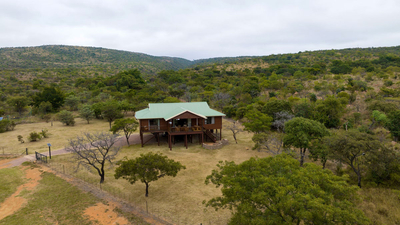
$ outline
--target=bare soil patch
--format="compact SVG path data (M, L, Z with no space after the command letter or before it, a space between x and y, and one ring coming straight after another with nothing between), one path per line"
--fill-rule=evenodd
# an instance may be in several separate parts
M92 220L99 222L99 224L107 225L112 224L118 224L122 225L129 224L129 222L126 218L118 216L118 214L114 211L115 207L116 207L114 203L110 202L106 205L100 202L95 205L90 207L85 210L85 215L86 215Z
M25 198L18 196L21 192L22 190L26 190L31 191L39 184L39 180L41 179L41 174L42 172L37 168L33 168L35 169L26 169L25 172L25 176L28 180L28 182L18 187L16 192L6 199L5 200L0 206L0 220L1 220L6 217L13 214L23 206L27 201Z

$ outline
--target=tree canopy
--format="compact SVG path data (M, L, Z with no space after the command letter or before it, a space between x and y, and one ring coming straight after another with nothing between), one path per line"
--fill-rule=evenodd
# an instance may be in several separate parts
M159 153L150 152L146 154L142 154L138 157L134 159L127 159L117 162L118 168L116 168L114 177L117 179L121 178L128 180L132 184L139 180L146 185L146 189L145 196L148 197L149 182L155 181L162 177L166 176L170 176L175 177L181 169L187 169L179 162L177 162Z
M329 132L324 125L316 121L300 117L297 117L290 120L285 123L285 134L283 142L284 142L284 146L292 146L300 149L300 165L303 165L305 154L307 150L312 146L314 140L320 139L325 136L329 135Z
M366 224L368 220L361 211L354 206L353 200L357 198L357 188L346 183L346 177L338 177L328 170L324 170L312 163L306 163L302 168L297 161L288 155L281 154L274 157L262 158L252 158L240 164L225 161L218 164L218 169L213 171L206 179L206 184L212 183L221 188L222 196L213 198L205 204L216 209L225 208L231 209L233 214L229 224Z

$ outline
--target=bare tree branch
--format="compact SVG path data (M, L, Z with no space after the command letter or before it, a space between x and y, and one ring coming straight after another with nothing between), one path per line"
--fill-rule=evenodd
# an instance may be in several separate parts
M105 173L104 168L106 162L108 161L112 166L112 161L118 153L120 148L115 146L118 139L118 134L114 134L103 132L99 132L97 133L83 133L82 136L77 136L77 139L69 139L69 145L66 150L74 154L74 159L78 162L77 169L81 166L88 168L88 169L92 167L97 171L100 177L100 183L104 182Z

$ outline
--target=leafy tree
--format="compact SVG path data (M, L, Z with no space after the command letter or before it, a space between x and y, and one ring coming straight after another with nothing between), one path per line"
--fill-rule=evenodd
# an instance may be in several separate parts
M72 113L72 112L66 110L62 110L62 111L58 113L58 117L60 121L64 124L68 126L74 126L75 122L74 117Z
M128 146L130 145L129 142L129 138L131 134L137 130L138 124L137 120L133 118L122 118L116 120L110 130L111 131L115 134L116 133L122 130L124 133Z
M104 118L109 122L110 128L111 130L111 123L115 120L123 117L122 113L118 106L119 106L118 102L116 101L111 100L106 102L105 102L101 109L101 113L103 117Z
M267 114L272 117L274 117L276 113L285 111L289 113L289 114L293 114L292 110L292 106L290 102L285 100L279 100L275 98L273 98L267 102L263 107L262 112Z
M89 125L89 121L95 118L95 114L90 105L85 105L87 104L83 105L82 105L79 110L79 114L81 118L87 120L87 121Z
M388 114L387 119L388 121L386 125L387 129L391 132L392 136L397 140L399 139L400 135L400 110L396 110Z
M7 119L4 119L0 121L0 133L7 132L5 131L10 131L14 130L14 129L16 125L17 124L13 121L11 121Z
M49 113L53 111L52 106L53 105L49 102L47 101L45 102L41 102L38 107L38 112L43 115L47 115Z
M372 127L376 124L380 125L384 125L388 122L387 117L384 113L379 112L378 110L374 110L372 113L372 122L370 126L369 127L370 130L374 128Z
M24 109L30 102L28 98L24 96L14 96L16 97L12 97L7 101L9 105L13 107L15 111L19 113L19 116L21 116Z
M347 184L346 177L335 176L330 170L324 170L312 163L307 163L301 168L296 160L285 154L281 154L274 157L262 158L252 158L240 164L232 162L219 162L217 170L213 170L211 175L207 176L205 184L212 183L221 188L222 196L211 199L205 204L216 209L223 208L229 208L234 212L229 224L365 224L369 221L360 210L356 208L353 201L357 198L357 188Z
M49 102L52 104L52 108L55 110L58 110L64 103L64 93L60 90L53 87L45 87L42 92L36 93L36 94L32 96L34 106L39 107L40 103L43 102Z
M256 133L265 132L269 130L270 130L272 119L273 118L255 109L248 111L245 115L247 122L242 123L245 127L244 131L250 131Z
M130 159L124 160L117 162L118 167L115 171L115 175L114 175L116 179L122 178L128 180L132 184L139 180L146 185L146 192L145 196L148 197L148 193L149 183L157 180L162 177L167 176L171 176L175 177L181 169L185 169L187 168L180 163L168 158L160 153L154 153L150 152L146 154L142 154L138 157L134 159Z
M379 141L372 135L355 130L348 130L350 131L340 132L338 134L323 138L330 151L330 155L332 159L339 160L343 163L349 165L357 176L358 180L357 181L359 187L361 188L361 182L363 169L362 165L366 163L366 159L365 155L369 156L370 152L379 151L382 147Z
M394 111L398 110L398 108L396 104L389 102L382 101L376 100L377 101L373 101L368 105L367 109L371 111L377 110L386 114L388 114Z
M308 149L313 146L313 141L318 140L325 136L329 134L328 130L326 129L324 125L316 121L300 117L297 117L285 123L285 134L283 142L285 147L292 146L300 149L300 164L302 167L304 160L305 154Z
M78 97L74 95L70 95L65 98L65 102L64 104L69 107L71 111L76 111L78 108L78 104L79 106L80 101L79 97Z
M395 150L387 147L383 147L378 151L373 151L366 155L366 159L368 162L368 170L366 174L366 179L375 183L375 184L388 186L395 185L397 186L400 182L400 157L399 152Z
M342 102L338 99L333 97L334 96L329 96L328 98L322 101L318 101L316 106L315 111L313 118L314 119L325 125L325 127L330 128L335 128L339 126L340 124L340 120L342 116L344 113L346 105L341 103Z
M78 138L69 140L69 146L65 148L68 152L72 152L78 164L76 167L83 166L89 169L94 168L97 172L100 177L100 183L103 183L105 178L105 172L104 167L106 162L112 163L118 153L120 148L115 146L115 144L118 140L118 135L104 132L99 133L85 133L81 136L76 136Z

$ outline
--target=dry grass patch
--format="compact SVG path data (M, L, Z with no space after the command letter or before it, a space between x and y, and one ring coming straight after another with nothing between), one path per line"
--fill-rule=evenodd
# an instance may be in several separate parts
M101 120L91 120L89 125L87 121L76 117L75 122L76 120L75 126L65 126L60 122L54 121L52 127L50 121L49 123L43 122L27 124L20 124L16 126L14 130L3 133L0 134L0 138L2 141L0 145L0 150L2 154L3 149L5 153L11 153L22 154L27 147L30 154L34 153L34 151L43 152L48 151L47 143L51 143L52 147L52 150L55 150L64 148L70 138L74 138L83 132L107 131L109 130L109 126L108 122ZM28 139L30 133L34 131L39 132L43 129L47 129L50 134L49 138L44 138L38 141L34 142L29 142ZM20 143L17 138L18 135L22 135L26 143Z
M395 190L380 188L364 188L359 191L359 193L363 200L359 207L371 221L371 224L382 225L400 224L400 192Z

